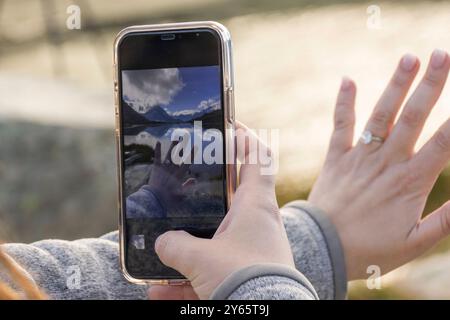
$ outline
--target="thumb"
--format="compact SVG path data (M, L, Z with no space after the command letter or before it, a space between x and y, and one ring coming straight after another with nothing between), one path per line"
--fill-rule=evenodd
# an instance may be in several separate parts
M241 161L241 166L239 176L241 185L247 184L271 186L274 182L274 172L270 171L270 164L267 169L265 166L274 162L275 158L273 155L273 151L251 130L242 123L237 121L236 122L236 147L238 159ZM262 163L263 158L268 163L266 164Z
M416 239L422 246L423 244L425 250L432 246L442 239L450 234L450 200L421 221L418 228L416 228Z
M201 248L204 244L205 239L195 237L184 231L168 231L158 237L155 243L155 250L163 264L176 270L188 278L192 272L194 264L197 259L196 255L202 252Z

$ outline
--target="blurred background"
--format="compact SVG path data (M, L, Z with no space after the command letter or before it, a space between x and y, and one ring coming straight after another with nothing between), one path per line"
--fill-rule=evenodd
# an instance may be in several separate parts
M253 128L280 128L280 168L277 187L280 205L297 198L306 198L323 160L332 126L332 111L340 80L343 75L351 76L358 84L357 114L357 133L361 132L368 115L403 53L415 53L425 64L434 48L450 49L450 1L388 1L260 0L139 0L127 1L0 0L0 237L7 241L30 242L45 238L75 239L81 237L96 237L117 227L115 150L113 135L112 57L114 36L120 30L128 25L197 20L216 20L227 26L232 33L234 49L237 118ZM381 289L368 290L365 281L351 283L349 296L354 299L369 298L395 299L408 298L431 298L450 299L450 240L443 242L423 257L383 277ZM422 144L450 114L450 87L447 87L432 113L418 146ZM424 212L429 212L450 198L450 169L441 174ZM78 11L81 29L72 27Z

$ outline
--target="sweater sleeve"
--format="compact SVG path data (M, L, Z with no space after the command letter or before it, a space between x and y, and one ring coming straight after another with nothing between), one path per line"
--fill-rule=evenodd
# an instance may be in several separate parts
M339 237L333 225L322 211L305 201L293 201L282 208L281 212L293 254L297 270L301 272L311 283L317 292L320 299L346 299L347 283L344 255Z
M311 284L299 271L284 265L278 264L269 263L265 264L259 264L250 266L237 271L228 276L215 290L209 299L220 300L314 300L318 299L317 293Z
M119 266L118 232L114 231L100 238L71 241L55 240L45 240L29 244L5 244L1 247L29 272L31 279L53 299L147 299L146 286L129 283L122 275ZM307 278L313 286L312 290L301 287L291 278L276 273L262 274L258 277L250 279L234 294L229 294L230 298L244 297L247 289L252 287L258 298L269 297L272 293L274 298L304 298L311 297L311 292L317 292L319 299L344 299L346 294L346 273L343 253L338 236L333 226L318 209L303 201L295 201L282 208L281 212L293 253L297 270ZM277 289L288 286L293 290L284 290L288 295L277 293ZM0 278L7 281L8 277L0 272Z
M119 267L117 231L98 238L72 241L54 240L44 240L29 244L20 244L14 243L2 245L3 250L20 264L26 270L37 285L53 299L147 299L146 286L132 284L123 277ZM8 282L8 277L0 272L0 278Z
M151 217L156 218L161 218L166 216L166 213L157 196L155 192L147 185L143 185L139 190L132 194L127 197L126 202L126 214L127 218L147 218Z

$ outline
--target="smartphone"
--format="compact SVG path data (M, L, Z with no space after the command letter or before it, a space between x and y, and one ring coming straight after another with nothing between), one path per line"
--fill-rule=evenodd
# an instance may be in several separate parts
M155 252L154 245L157 236L169 230L184 230L197 237L211 238L227 212L236 186L234 131L234 91L230 34L224 26L215 22L190 22L127 27L117 35L114 47L114 82L119 198L120 265L124 276L130 281L137 283L155 283L162 284L183 283L187 281L180 273L162 264Z

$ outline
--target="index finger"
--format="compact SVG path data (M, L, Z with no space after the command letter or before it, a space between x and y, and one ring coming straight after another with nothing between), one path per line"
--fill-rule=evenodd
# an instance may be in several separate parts
M417 153L411 160L411 170L418 172L425 178L424 181L432 184L440 173L445 167L450 159L450 119L448 119Z
M257 184L264 182L273 182L273 175L267 174L263 174L262 166L260 156L263 154L272 157L273 153L269 148L262 140L258 138L256 134L242 123L236 121L236 134L237 154L238 158L241 162L240 177L240 184L250 183Z

